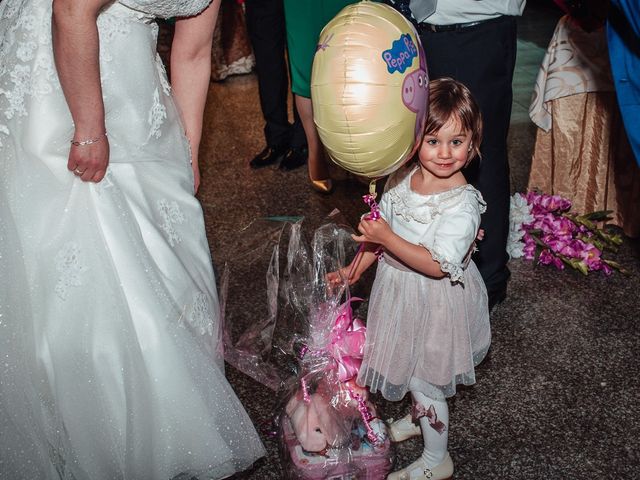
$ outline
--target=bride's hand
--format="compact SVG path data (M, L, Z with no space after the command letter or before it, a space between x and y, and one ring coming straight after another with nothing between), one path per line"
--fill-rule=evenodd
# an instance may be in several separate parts
M85 182L93 182L98 183L104 178L109 161L109 143L106 135L92 143L84 145L71 145L67 166L68 170Z

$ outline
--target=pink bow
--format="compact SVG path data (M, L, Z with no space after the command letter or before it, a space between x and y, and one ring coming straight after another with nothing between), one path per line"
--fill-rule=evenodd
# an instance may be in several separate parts
M367 194L363 196L363 200L370 208L370 213L365 216L366 220L378 220L381 216L378 204L375 200L377 194Z
M362 320L358 318L354 319L351 307L351 302L362 300L358 298L352 298L340 306L336 321L331 333L331 340L329 350L330 356L334 359L338 373L338 377L341 382L345 382L355 377L358 372L363 359L365 342L366 328Z
M422 417L427 417L430 427L437 431L440 435L445 431L447 427L442 421L438 420L434 405L431 405L427 408L420 403L414 403L412 411L412 419L415 421Z

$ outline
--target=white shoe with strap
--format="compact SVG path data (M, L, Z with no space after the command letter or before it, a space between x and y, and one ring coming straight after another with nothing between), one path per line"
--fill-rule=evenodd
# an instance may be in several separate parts
M413 422L412 415L409 414L404 417L396 421L394 421L388 425L389 437L392 442L401 442L410 438L421 435L421 429L419 425Z
M447 453L444 460L438 465L432 468L429 468L421 457L406 467L398 471L392 473L387 476L387 480L451 480L453 475L454 467L449 453Z

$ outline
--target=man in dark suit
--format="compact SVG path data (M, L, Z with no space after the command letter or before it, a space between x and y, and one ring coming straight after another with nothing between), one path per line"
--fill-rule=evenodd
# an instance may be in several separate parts
M516 56L516 17L522 14L526 0L388 0L416 25L425 52L429 78L452 77L465 84L472 92L482 111L484 127L480 161L472 163L471 167L464 172L466 177L482 194L487 204L487 211L482 217L482 227L485 232L484 238L478 245L479 251L473 256L487 287L490 309L505 299L510 272L507 266L508 256L506 249L509 227L510 189L509 169L507 153L507 137L510 121L512 98L512 82Z
M287 105L289 88L288 71L286 56L286 36L283 0L245 0L247 28L255 55L261 108L266 123L264 129L266 147L250 161L250 166L255 169L278 163L282 169L293 169L305 164L307 159L306 138L301 123L294 106L294 124L289 123Z

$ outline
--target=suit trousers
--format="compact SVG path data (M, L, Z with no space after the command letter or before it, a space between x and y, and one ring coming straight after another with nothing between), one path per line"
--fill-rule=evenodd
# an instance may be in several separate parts
M293 126L289 123L288 114L289 75L286 52L286 33L283 0L245 0L247 28L254 53L255 58L261 109L265 120L264 134L267 145L272 147L279 146L289 146L297 148L306 146L306 139L302 125L294 105L293 109L294 117Z
M433 32L425 28L420 28L420 36L426 56L429 78L451 77L465 84L473 94L482 112L484 129L480 161L476 160L462 173L482 194L488 207L482 218L481 228L485 229L485 237L479 244L474 258L490 294L505 287L510 274L507 266L508 256L506 249L509 226L510 186L507 141L512 102L512 84L516 55L516 36L517 32L516 17L504 16L499 19L452 31Z

